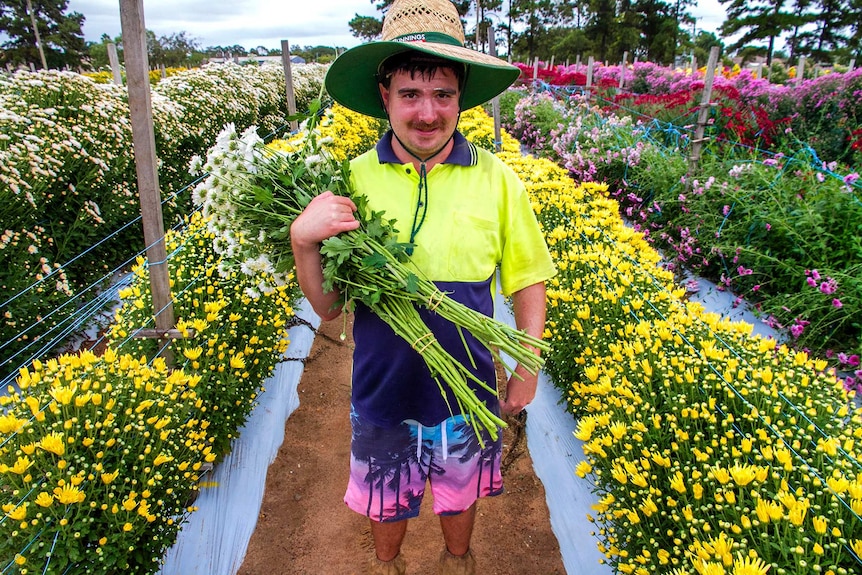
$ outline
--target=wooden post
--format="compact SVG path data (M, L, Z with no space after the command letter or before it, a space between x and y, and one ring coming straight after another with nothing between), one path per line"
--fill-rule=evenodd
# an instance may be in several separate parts
M798 85L801 84L804 79L805 62L806 60L805 56L800 56L799 63L797 67L797 74L795 83Z
M537 56L534 61L534 65L533 78L534 82L537 79L538 75L539 62L539 58Z
M850 60L849 67L847 73L853 72L855 67L855 62L856 62L855 58L854 58Z
M579 66L581 62L581 56L579 53L576 58L576 66Z
M554 68L555 56L556 55L552 54L548 68L550 70L552 70Z
M26 8L30 17L36 44L41 59L42 69L48 70L46 58L42 44L39 31L38 29L36 16L31 4L31 0L26 0Z
M689 163L689 176L695 173L697 169L704 139L704 133L709 114L709 110L711 106L711 96L716 66L718 61L719 47L714 45L710 51L703 91L694 137L692 141L692 148ZM691 180L691 176L687 180L687 186Z
M763 68L763 64L762 62L757 64L756 74L756 78L760 79L760 78L764 77L762 72Z
M131 120L135 160L144 236L149 266L150 280L156 329L166 333L174 328L174 315L170 288L161 201L159 186L153 124L143 5L143 0L120 0L120 11L127 79L129 107ZM173 362L173 352L167 347L162 355L170 366Z
M591 91L593 78L594 58L592 55L588 59L587 77L585 90L587 98L589 99L591 95Z
M288 40L282 40L281 42L283 67L285 76L286 96L288 115L292 116L296 115L296 110L295 95L292 77L289 42ZM298 132L298 120L291 120L290 123L292 133Z
M121 86L123 84L121 71L118 56L116 45L112 42L107 44L107 50L110 64L112 71L114 84Z
M628 51L625 51L620 66L619 91L622 92L624 87L625 69L628 55Z
M492 98L492 114L494 123L495 145L495 149L498 154L501 150L501 128L500 105L500 100L499 95ZM496 39L496 33L494 27L490 26L488 30L489 50L490 55L497 58Z
M167 76L166 72L166 68L164 64L161 64L159 68L160 72L160 77L164 80Z
M691 73L692 77L695 75L697 68L697 62L696 57L692 51L690 62L691 69Z

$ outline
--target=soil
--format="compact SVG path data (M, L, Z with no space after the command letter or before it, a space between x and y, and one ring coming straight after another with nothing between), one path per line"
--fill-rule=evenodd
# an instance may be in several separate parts
M367 519L347 508L342 499L347 482L350 438L349 411L352 341L349 336L343 342L339 337L344 325L340 319L321 324L306 363L305 371L298 386L300 405L286 422L284 442L268 471L265 492L257 524L238 575L360 575L374 552ZM486 575L565 575L558 542L552 531L543 486L534 473L522 420L511 418L503 436L504 446L503 468L505 491L502 495L479 500L472 545L477 561L477 572ZM410 575L434 575L443 544L438 521L426 499L419 517L411 520L402 549Z

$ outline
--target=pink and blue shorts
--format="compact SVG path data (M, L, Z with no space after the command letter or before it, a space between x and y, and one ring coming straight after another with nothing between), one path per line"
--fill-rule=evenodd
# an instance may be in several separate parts
M427 484L432 489L434 513L438 515L454 515L467 510L478 498L497 495L504 491L500 470L502 447L501 432L496 441L484 434L482 448L472 427L461 415L450 418L436 426L426 427L414 421L406 421L394 428L379 427L351 412L352 435L350 475L344 500L350 509L379 522L396 521L417 517Z

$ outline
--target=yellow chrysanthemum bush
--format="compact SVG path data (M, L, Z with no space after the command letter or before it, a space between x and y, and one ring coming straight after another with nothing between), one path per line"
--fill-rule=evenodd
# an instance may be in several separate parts
M554 346L545 369L565 394L571 411L579 420L576 436L583 441L586 458L577 473L593 480L600 499L595 509L599 546L618 573L669 573L752 575L766 573L858 573L862 482L856 445L862 431L859 415L826 365L765 338L752 336L750 324L731 322L683 300L684 290L675 286L672 275L661 268L659 255L636 233L624 226L601 184L575 185L559 167L542 160L523 158L511 163L528 185L560 273L548 285L548 318L546 336Z
M289 345L286 330L295 319L293 307L300 295L291 273L282 285L271 289L266 272L247 274L235 269L227 270L220 267L220 259L213 249L213 236L207 229L205 219L196 213L183 233L168 233L166 237L176 329L190 337L174 340L170 346L177 364L184 372L198 376L200 380L196 389L201 417L210 426L208 440L212 445L213 454L219 458L229 452L231 442L255 405L255 398ZM134 338L135 331L143 327L154 327L148 268L144 260L134 268L135 280L120 292L125 304L117 312L109 338L118 348L136 355L155 356L161 344L156 340Z
M171 343L176 368L168 369L155 341L131 337L141 328L153 327L148 270L143 260L135 267L131 283L120 292L123 300L110 334L110 344L102 357L87 352L36 363L28 372L23 370L9 396L1 399L7 412L0 418L0 509L0 569L7 573L154 573L187 512L202 470L225 454L254 405L256 395L287 348L286 326L294 317L292 306L299 294L293 283L265 294L256 292L258 277L218 274L218 263L203 218L195 214L183 231L166 235L177 328L191 336Z
M342 161L359 155L373 147L388 127L388 122L355 112L339 104L335 103L321 112L322 116L317 124L318 144L326 149L335 160ZM305 140L305 132L301 131L286 139L273 141L268 145L272 148L282 152L292 152L298 149Z
M195 387L200 377L168 369L162 360L151 362L109 349L100 357L88 352L35 362L30 369L21 371L16 388L0 399L5 413L0 418L0 509L0 566L4 573L155 573L164 548L172 542L184 515L191 510L187 502L208 449L196 409Z

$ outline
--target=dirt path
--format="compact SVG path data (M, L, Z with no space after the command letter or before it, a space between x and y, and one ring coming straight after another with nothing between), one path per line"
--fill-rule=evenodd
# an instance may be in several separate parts
M321 325L307 360L306 369L298 386L300 405L286 422L284 442L268 472L265 493L257 525L238 575L361 575L372 549L367 519L349 510L342 501L347 480L349 453L349 388L352 340L339 341L343 322L336 320ZM532 461L526 449L526 437L518 433L516 422L512 421L504 436L504 495L480 501L473 543L480 574L489 575L565 575L558 543L551 529L543 487L533 472ZM418 518L411 520L403 549L410 575L434 575L442 543L437 520L426 501Z

